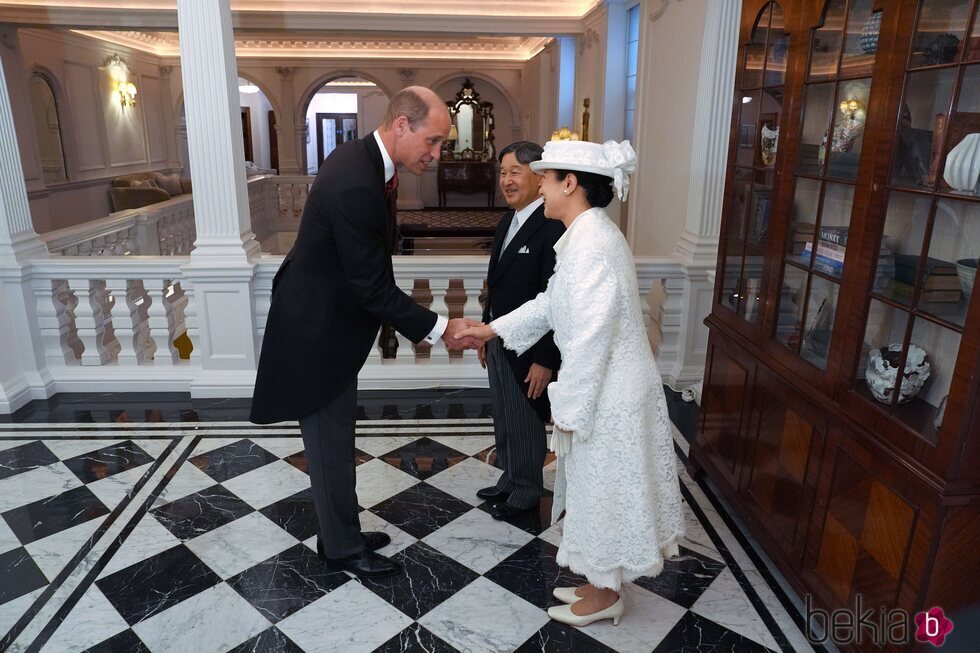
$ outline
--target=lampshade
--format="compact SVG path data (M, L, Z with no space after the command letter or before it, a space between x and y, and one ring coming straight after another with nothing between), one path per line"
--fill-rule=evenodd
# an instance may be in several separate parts
M252 94L257 93L260 91L259 87L248 81L242 78L238 78L239 85L239 89L240 93L248 94Z
M457 128L454 123L451 128L447 137L447 140L452 140L454 141L458 139L458 132Z

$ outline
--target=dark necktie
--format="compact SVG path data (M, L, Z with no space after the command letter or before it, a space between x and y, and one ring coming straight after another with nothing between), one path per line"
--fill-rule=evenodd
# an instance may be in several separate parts
M389 199L396 190L398 186L398 174L396 170L392 177L386 184L386 197Z

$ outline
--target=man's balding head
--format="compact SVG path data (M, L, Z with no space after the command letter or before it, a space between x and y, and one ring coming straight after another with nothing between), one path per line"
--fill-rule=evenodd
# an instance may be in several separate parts
M424 122L433 110L448 110L446 106L442 101L432 90L422 86L411 86L403 89L394 96L388 106L383 121L383 126L390 129L395 121L400 116L405 116L408 120L409 127L414 131L420 123Z
M430 89L419 86L412 86L401 90L391 99L379 132L387 150L393 161L416 174L421 174L432 160L439 157L441 145L447 136L451 125L447 105Z

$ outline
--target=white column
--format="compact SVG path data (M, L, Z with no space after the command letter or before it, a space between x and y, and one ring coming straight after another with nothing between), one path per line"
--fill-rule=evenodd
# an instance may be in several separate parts
M703 379L708 335L704 320L711 310L727 164L734 85L741 0L708 0L703 38L691 157L690 182L684 233L676 245L674 253L685 265L687 274L684 281L681 301L682 323L678 345L678 359L670 369L663 370L664 381L676 389L696 383Z
M13 113L5 67L0 65L0 340L3 344L0 348L0 414L9 414L32 399L50 396L50 376L44 366L39 324L27 273L28 259L47 257L47 249L33 229ZM0 50L8 46L0 41Z
M296 113L294 84L293 80L295 67L276 67L280 80L280 110L276 117L276 125L279 161L279 175L306 174L306 171L302 169L302 158L296 148L297 142L294 136L296 128Z
M245 174L236 62L229 0L178 0L178 21L189 153L194 185L193 197L197 238L189 263L182 268L183 276L191 288L197 313L199 342L195 342L203 370L191 385L191 397L247 397L252 395L259 343L257 337L252 295L254 267L249 258L260 253L249 223L249 208Z
M212 259L218 257L244 261L247 255L258 253L258 248L250 228L237 74L229 0L178 0L178 22L189 153L195 189L193 196L197 234L196 249L191 257Z

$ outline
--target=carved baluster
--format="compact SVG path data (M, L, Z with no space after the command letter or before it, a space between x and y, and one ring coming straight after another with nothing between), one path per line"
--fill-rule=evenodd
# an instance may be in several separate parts
M458 278L449 280L446 296L447 313L450 318L459 318L464 317L467 298L463 279ZM464 351L456 351L450 350L448 354L450 361L464 358Z
M147 294L149 298L149 304L146 308L148 329L152 343L148 351L148 358L156 366L172 366L176 357L167 312L167 291L169 284L165 281L157 279L152 279L145 282Z
M430 278L429 283L432 290L433 299L432 304L429 308L436 313L444 316L448 315L447 294L449 287L449 280L441 277ZM444 342L440 341L433 345L430 354L430 360L434 363L445 363L449 362L449 351Z
M132 283L124 279L106 279L106 291L111 295L113 301L110 304L108 319L115 336L114 341L119 349L116 360L120 366L132 366L138 364L139 352L139 346L137 342L138 307L133 303L133 292Z
M431 307L433 300L433 296L427 279L414 279L411 296L418 304L426 308ZM414 357L416 361L429 359L433 348L429 343L422 341L417 344L413 344L414 352Z
M465 296L465 302L463 306L463 317L478 320L482 320L483 312L483 305L480 299L486 297L486 280L478 278L466 278L462 280ZM463 359L476 358L476 354L475 350L465 350Z
M74 310L74 319L77 336L82 345L83 349L79 357L80 363L85 366L93 366L102 365L109 361L107 353L100 345L101 332L101 309L95 296L96 289L87 278L74 278L68 280L69 287L73 290L77 299L77 305ZM99 318L95 317L98 312Z
M177 338L184 334L189 342L190 352L188 358L178 359L179 360L195 360L199 357L200 348L196 308L193 290L189 288L186 292L178 280L172 283L173 292L168 303L168 315L171 331Z
M51 363L78 364L84 346L78 338L75 320L75 310L78 304L78 299L70 288L67 280L53 280L49 288L46 284L35 285L35 296L42 339L46 359Z

